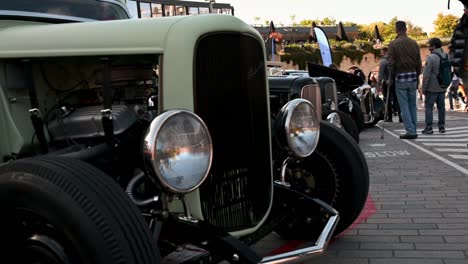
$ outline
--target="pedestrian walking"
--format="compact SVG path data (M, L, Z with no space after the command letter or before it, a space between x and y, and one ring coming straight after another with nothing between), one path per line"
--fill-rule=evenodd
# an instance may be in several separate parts
M417 139L417 134L416 93L418 85L418 78L421 73L422 66L419 46L416 42L408 37L406 33L407 30L405 21L396 21L395 26L397 38L390 42L389 47L388 59L389 61L389 70L391 81L395 83L395 88L406 133L400 136L400 139Z
M460 108L460 99L458 96L458 91L460 83L460 79L454 71L452 74L452 80L450 86L449 85L448 90L449 108L450 112L453 112L454 110L454 101L455 103L455 108L458 109Z
M442 44L440 38L431 38L428 42L429 49L431 53L428 55L424 69L423 75L422 90L425 97L425 127L421 134L433 134L433 116L434 102L437 106L438 116L438 127L440 133L445 133L445 94L448 88L439 82L441 82L440 77L443 70L441 60L446 59L448 60L448 55L441 48ZM449 68L450 64L448 64ZM449 80L450 82L450 75Z

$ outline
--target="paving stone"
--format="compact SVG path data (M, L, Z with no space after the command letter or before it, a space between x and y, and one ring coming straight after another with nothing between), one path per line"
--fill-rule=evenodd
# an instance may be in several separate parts
M374 243L361 243L360 248L361 249L370 249L375 250L373 249L382 250L398 250L396 249L403 250L410 250L415 249L415 247L413 243L378 243L372 242Z
M457 258L462 259L466 257L463 251L451 251L433 250L427 251L429 250L410 250L406 251L400 250L395 250L394 253L396 258L426 258L428 259L433 258L444 259Z
M427 243L436 242L443 243L444 241L449 242L451 241L446 240L445 241L443 236L442 236L401 236L399 237L402 242L416 242Z
M416 250L448 250L446 251L453 250L468 250L468 243L415 243Z
M390 250L341 250L339 251L338 252L338 257L353 258L385 258L392 257L394 253Z
M440 259L429 259L425 258L415 259L400 259L391 258L387 259L371 259L369 263L370 264L446 264Z

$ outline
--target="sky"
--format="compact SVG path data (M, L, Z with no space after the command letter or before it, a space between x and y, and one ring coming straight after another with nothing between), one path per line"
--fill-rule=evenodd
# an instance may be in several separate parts
M360 24L368 24L374 22L380 21L388 23L393 17L397 16L401 20L412 22L414 25L422 27L425 32L430 33L434 31L433 21L437 18L437 13L452 14L460 17L463 13L463 5L457 0L451 0L450 10L447 9L447 0L390 0L386 1L372 0L328 0L322 1L304 0L218 0L215 2L224 3L228 3L234 6L235 16L240 18L247 23L252 24L256 23L254 17L260 17L259 23L264 24L265 20L273 20L274 24L292 24L291 19L291 15L296 15L295 21L298 22L305 19L322 19L326 17L331 17L335 18L337 22L354 22Z

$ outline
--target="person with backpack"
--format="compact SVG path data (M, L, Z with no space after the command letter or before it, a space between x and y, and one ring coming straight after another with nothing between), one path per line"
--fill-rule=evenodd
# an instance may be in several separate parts
M422 91L425 96L425 120L426 126L422 132L422 134L433 134L433 115L434 103L437 103L438 117L438 127L440 133L445 133L445 95L447 88L450 84L452 79L451 74L451 65L449 55L441 49L442 44L440 38L431 38L428 43L430 54L427 58L425 67L423 73Z

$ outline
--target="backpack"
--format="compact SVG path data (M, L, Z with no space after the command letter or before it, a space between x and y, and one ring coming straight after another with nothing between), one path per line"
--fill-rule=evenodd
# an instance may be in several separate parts
M448 54L447 56L447 53L444 59L440 54L435 52L434 54L436 54L440 59L439 69L439 73L437 75L437 79L441 88L446 88L450 85L452 81L451 70L451 65Z

